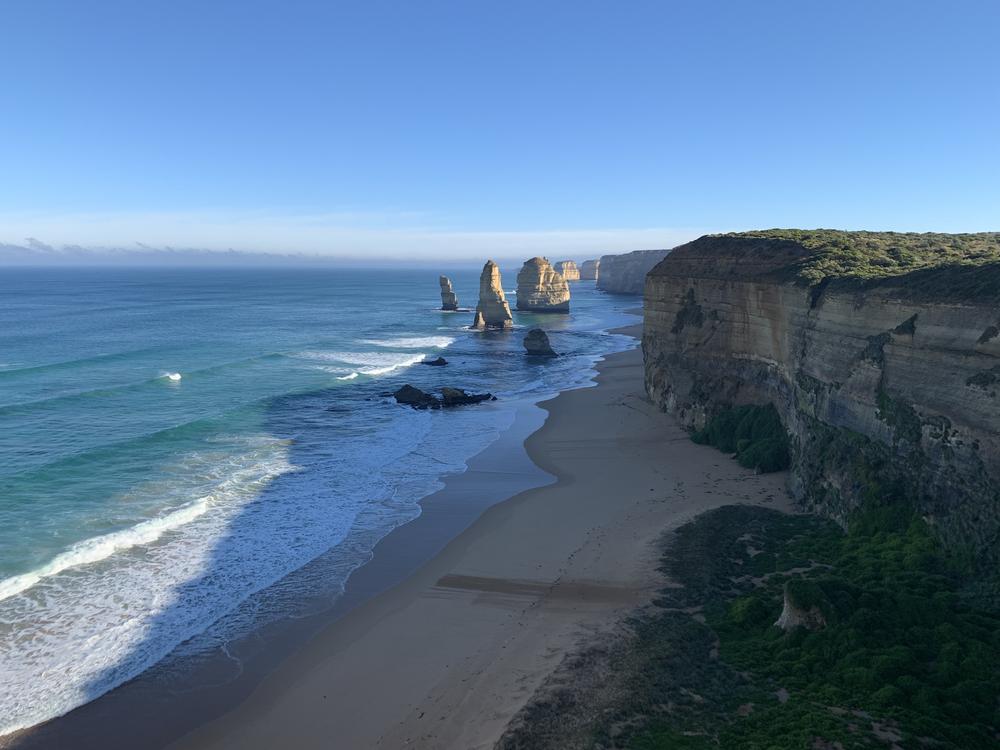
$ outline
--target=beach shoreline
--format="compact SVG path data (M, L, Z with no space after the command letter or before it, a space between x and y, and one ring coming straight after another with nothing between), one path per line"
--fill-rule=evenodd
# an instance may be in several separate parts
M321 614L254 634L247 641L252 652L237 678L226 674L228 654L208 663L179 690L147 674L66 715L24 733L8 747L78 747L160 747L270 747L290 742L299 747L328 747L331 736L343 747L489 747L563 657L649 599L662 580L656 570L656 538L706 509L730 502L766 502L772 507L787 507L782 476L755 476L712 449L694 445L672 419L650 405L642 392L641 353L635 349L607 357L597 365L596 385L566 391L539 405L526 405L500 440L470 462L468 472L446 478L444 489L425 499L423 515L380 540L370 561L354 571L338 603ZM626 500L608 504L616 483ZM639 325L621 331L637 335Z
M558 478L555 483L526 491L493 506L401 584L370 599L328 627L265 678L250 697L228 714L204 725L169 747L180 749L297 747L490 748L522 707L566 656L619 624L623 616L646 603L664 581L657 570L660 536L709 509L738 501L789 510L783 475L755 475L711 448L695 445L671 418L652 407L642 391L642 353L635 349L610 356L598 365L597 387L569 390L540 405L549 416L524 442L533 463Z

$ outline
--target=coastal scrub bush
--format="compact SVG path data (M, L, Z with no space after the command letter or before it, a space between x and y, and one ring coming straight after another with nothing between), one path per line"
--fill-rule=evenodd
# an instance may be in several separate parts
M787 469L790 463L789 442L787 433L773 404L761 405L746 405L727 408L718 413L702 429L692 433L692 440L697 443L711 445L724 452L735 454L735 458L742 466L766 473Z

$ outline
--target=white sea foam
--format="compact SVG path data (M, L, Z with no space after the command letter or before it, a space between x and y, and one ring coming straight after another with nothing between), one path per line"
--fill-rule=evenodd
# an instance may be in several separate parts
M359 373L357 371L353 371L346 375L337 377L337 380L341 380L345 381L348 380L352 380L358 377Z
M269 582L258 578L275 553L267 544L289 533L278 518L266 518L259 526L253 523L238 541L232 538L234 520L244 517L261 491L277 476L293 470L288 460L289 442L265 436L248 436L219 442L215 449L185 457L176 468L188 481L173 484L172 494L210 489L196 501L158 518L142 522L129 529L79 543L33 576L11 583L0 609L0 735L60 715L132 677L163 658L174 646L203 630L254 588ZM162 482L152 482L146 487L135 487L126 499L136 502L149 493L160 494L170 488ZM289 511L279 503L274 509L280 513Z
M75 567L95 563L123 550L154 542L166 532L188 523L207 511L211 496L206 496L182 508L123 530L84 540L73 545L46 564L24 574L0 580L0 601L25 591L43 579Z
M325 366L325 370L336 373L348 374L355 371L362 375L374 376L383 374L418 363L426 358L426 353L422 352L413 354L394 352L305 351L295 355L301 358L330 363L339 363L349 367L340 368Z
M437 348L446 348L454 342L455 338L448 336L428 336L424 337L406 337L391 339L364 339L360 343L388 348L415 349L426 348L430 347Z

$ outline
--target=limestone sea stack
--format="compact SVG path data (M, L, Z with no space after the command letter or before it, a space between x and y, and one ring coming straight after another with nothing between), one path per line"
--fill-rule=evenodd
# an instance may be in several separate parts
M484 266L480 280L479 300L472 328L481 330L492 329L509 329L513 327L512 315L502 287L500 269L494 261L488 260Z
M441 309L445 311L453 311L458 309L458 300L456 294L454 293L451 280L446 276L439 276L440 289L442 304Z
M588 280L597 281L599 277L600 260L588 260L583 262L580 268L580 280Z
M576 281L580 280L581 276L580 272L574 260L565 260L558 262L555 266L555 270L568 282Z
M540 257L534 257L525 262L517 277L517 309L523 311L569 313L570 291L566 279L554 269L547 259Z
M547 335L542 329L534 328L529 331L523 341L524 346L528 355L537 356L546 356L550 357L557 356L556 352L552 349Z

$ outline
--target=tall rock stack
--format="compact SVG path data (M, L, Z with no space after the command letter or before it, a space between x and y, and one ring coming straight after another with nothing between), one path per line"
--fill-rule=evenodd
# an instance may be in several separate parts
M552 267L548 260L542 257L534 257L525 262L517 277L517 309L523 311L569 313L570 291L566 279Z
M580 279L597 281L599 277L600 260L588 260L583 262L580 268Z
M440 289L442 304L441 309L445 311L453 311L458 309L458 300L456 295L453 290L452 283L448 277L443 275L439 277Z
M480 286L479 299L473 324L473 328L484 330L489 329L511 329L513 325L511 312L502 288L500 270L494 261L488 260L484 266L480 280Z
M558 262L555 266L555 270L568 282L580 280L581 276L580 272L574 260L565 260Z

